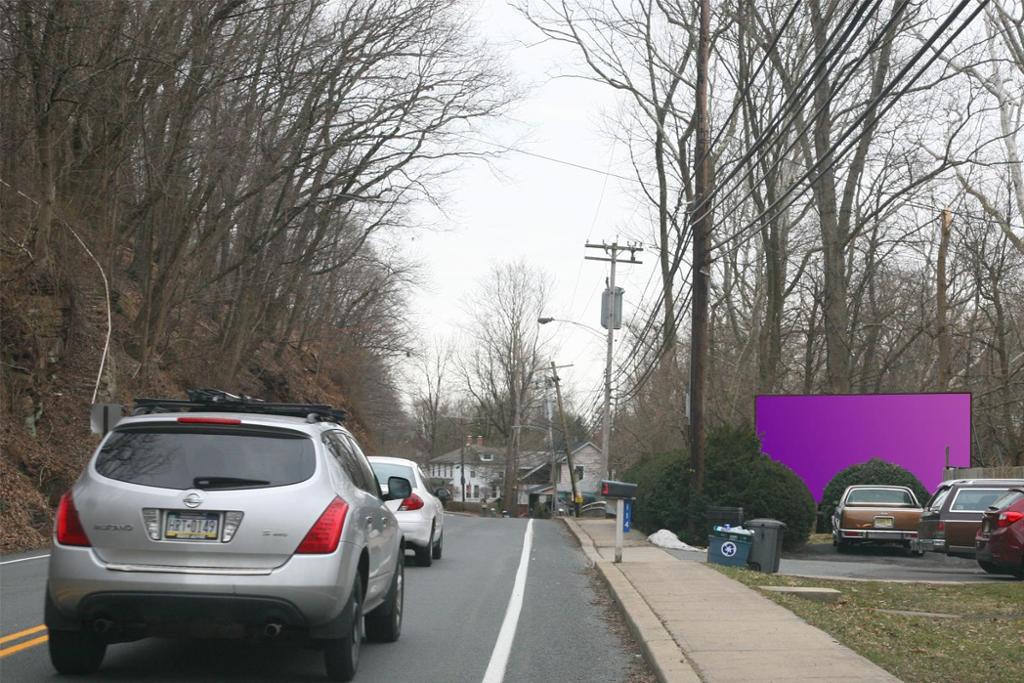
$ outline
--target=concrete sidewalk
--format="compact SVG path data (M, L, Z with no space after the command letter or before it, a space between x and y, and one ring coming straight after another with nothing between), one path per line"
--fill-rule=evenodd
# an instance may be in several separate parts
M647 542L643 535L631 531L624 544L622 564L613 564L614 520L564 519L579 540L584 551L605 578L660 681L666 682L787 681L873 681L898 682L898 679L766 597L700 563L679 560Z

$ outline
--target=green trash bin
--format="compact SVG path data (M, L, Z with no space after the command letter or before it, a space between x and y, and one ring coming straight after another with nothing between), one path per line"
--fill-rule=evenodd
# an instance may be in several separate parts
M752 533L742 529L729 529L722 527L715 527L708 538L708 561L714 563L723 565L745 567L747 563L752 544Z

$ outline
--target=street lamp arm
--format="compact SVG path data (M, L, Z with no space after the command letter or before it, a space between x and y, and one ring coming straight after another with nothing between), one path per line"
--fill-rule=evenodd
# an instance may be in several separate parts
M551 317L540 317L536 320L541 326L553 322L564 323L574 325L583 329L604 339L604 334L596 329L587 325L570 320Z

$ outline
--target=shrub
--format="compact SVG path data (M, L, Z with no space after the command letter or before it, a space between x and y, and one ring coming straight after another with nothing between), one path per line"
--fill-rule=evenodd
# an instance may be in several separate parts
M830 520L833 511L846 488L852 485L886 485L905 486L911 489L922 505L928 500L930 494L913 473L897 465L875 458L867 462L849 467L839 472L826 486L821 500L823 520ZM830 530L830 521L822 523Z
M706 509L708 505L743 506L745 518L767 517L780 520L788 526L783 540L787 548L797 547L806 542L815 520L815 503L805 484L788 468L762 454L755 432L750 426L728 427L711 429L707 440L704 494L698 499L690 499L690 465L688 456L680 452L646 457L623 474L624 479L638 483L638 498L634 512L634 525L650 533L664 527L671 530L690 542L704 544L707 532ZM695 533L689 533L691 519Z

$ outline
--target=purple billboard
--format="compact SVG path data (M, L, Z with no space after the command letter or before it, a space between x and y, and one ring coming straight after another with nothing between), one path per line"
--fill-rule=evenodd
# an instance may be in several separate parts
M970 460L971 395L967 393L932 393L928 394L796 395L760 395L755 398L756 426L765 454L791 468L805 482L818 503L826 486L837 473L850 466L876 458L898 465L914 473L930 492L943 480L947 445L950 466L969 467Z

